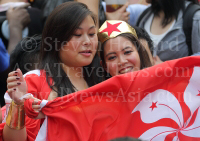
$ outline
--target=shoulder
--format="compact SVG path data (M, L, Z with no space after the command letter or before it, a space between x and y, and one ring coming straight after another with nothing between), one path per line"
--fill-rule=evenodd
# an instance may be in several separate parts
M34 70L29 72L24 75L25 79L28 89L28 93L30 93L35 97L39 98L40 99L47 99L51 90L51 89L48 84L46 80L46 74L44 70Z
M41 76L41 70L33 70L31 71L30 71L25 74L24 73L24 77L39 76L37 77Z
M199 6L199 10L197 10L193 16L193 20L200 20L200 4ZM187 1L185 3L185 7L187 8L191 2ZM194 4L193 3L193 5L194 5Z
M39 86L40 86L41 82L46 80L46 76L43 70L34 70L30 71L25 74L24 75L25 80L28 85L31 85L29 84L34 85L32 84Z

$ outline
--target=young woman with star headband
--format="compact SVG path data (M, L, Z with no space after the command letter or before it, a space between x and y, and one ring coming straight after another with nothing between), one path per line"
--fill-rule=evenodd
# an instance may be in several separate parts
M36 70L29 72L23 76L21 71L18 69L15 71L10 73L7 82L8 91L5 97L10 106L5 123L0 125L0 137L7 141L27 140L34 141L39 130L41 121L28 118L25 114L24 107L24 100L19 99L28 93L31 93L35 98L40 99L52 100L77 91L85 89L98 83L99 81L97 74L93 66L93 63L97 56L96 52L98 42L96 26L96 19L93 13L88 9L86 5L78 2L66 2L55 8L48 18L42 35L41 50L39 66L40 70ZM36 110L38 105L35 105Z
M130 26L130 25L123 21L108 20L103 24L99 30L98 36L101 43L100 49L100 53L101 63L104 68L106 72L105 77L109 78L110 76L106 74L110 74L112 76L118 75L143 69L152 66L152 64L150 60L147 52L143 45L142 45L138 39L135 29Z

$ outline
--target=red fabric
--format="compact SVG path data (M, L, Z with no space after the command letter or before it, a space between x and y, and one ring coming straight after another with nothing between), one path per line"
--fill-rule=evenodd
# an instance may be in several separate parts
M34 94L33 95L33 96L39 99L44 100L42 99L47 99L51 91L51 90L48 85L46 81L46 77L44 71L35 70L30 72L29 72L25 75L25 79L28 87L28 93ZM40 128L41 120L37 120L30 118L27 115L26 118L26 126L27 136L27 141L34 141L36 139L36 135L37 135ZM0 124L0 141L2 138L4 125L6 124L2 123L4 124ZM31 108L33 107L31 106L30 106Z
M29 115L30 118L36 118L37 117L39 113L34 111L32 107L32 103L35 101L32 99L27 99L24 103L25 107L28 107L26 108L25 108L25 112L28 116Z
M199 80L194 82L191 76L195 72L193 67L200 66L200 57L189 57L163 63L159 65L136 72L130 73L124 75L116 76L100 84L83 91L77 92L67 96L55 99L54 101L48 102L46 106L42 109L43 113L48 116L47 137L49 141L53 141L57 140L62 141L68 140L79 141L103 141L113 139L117 137L131 136L136 138L140 137L145 140L171 141L175 139L183 140L187 137L187 141L200 140L200 137L193 137L195 136L199 136L199 134L187 135L187 132L192 133L200 128L199 115L200 100L198 96L198 90L197 86L200 86ZM186 97L188 89L193 93L188 93L188 94L192 100L188 102Z

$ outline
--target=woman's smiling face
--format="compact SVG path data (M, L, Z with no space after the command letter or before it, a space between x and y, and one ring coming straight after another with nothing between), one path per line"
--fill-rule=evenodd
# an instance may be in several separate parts
M118 36L118 37L107 40L104 47L104 54L105 64L106 62L105 70L112 76L113 76L126 73L135 71L140 70L140 59L136 46L129 40L124 37L120 36Z

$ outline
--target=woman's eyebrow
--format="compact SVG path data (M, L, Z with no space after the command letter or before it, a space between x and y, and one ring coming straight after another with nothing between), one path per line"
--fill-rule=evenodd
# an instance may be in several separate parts
M132 47L128 46L124 48L121 50L123 51L127 49Z
M95 26L92 26L88 29L92 29L96 27ZM84 29L82 27L78 27L77 29L82 29L80 30Z

